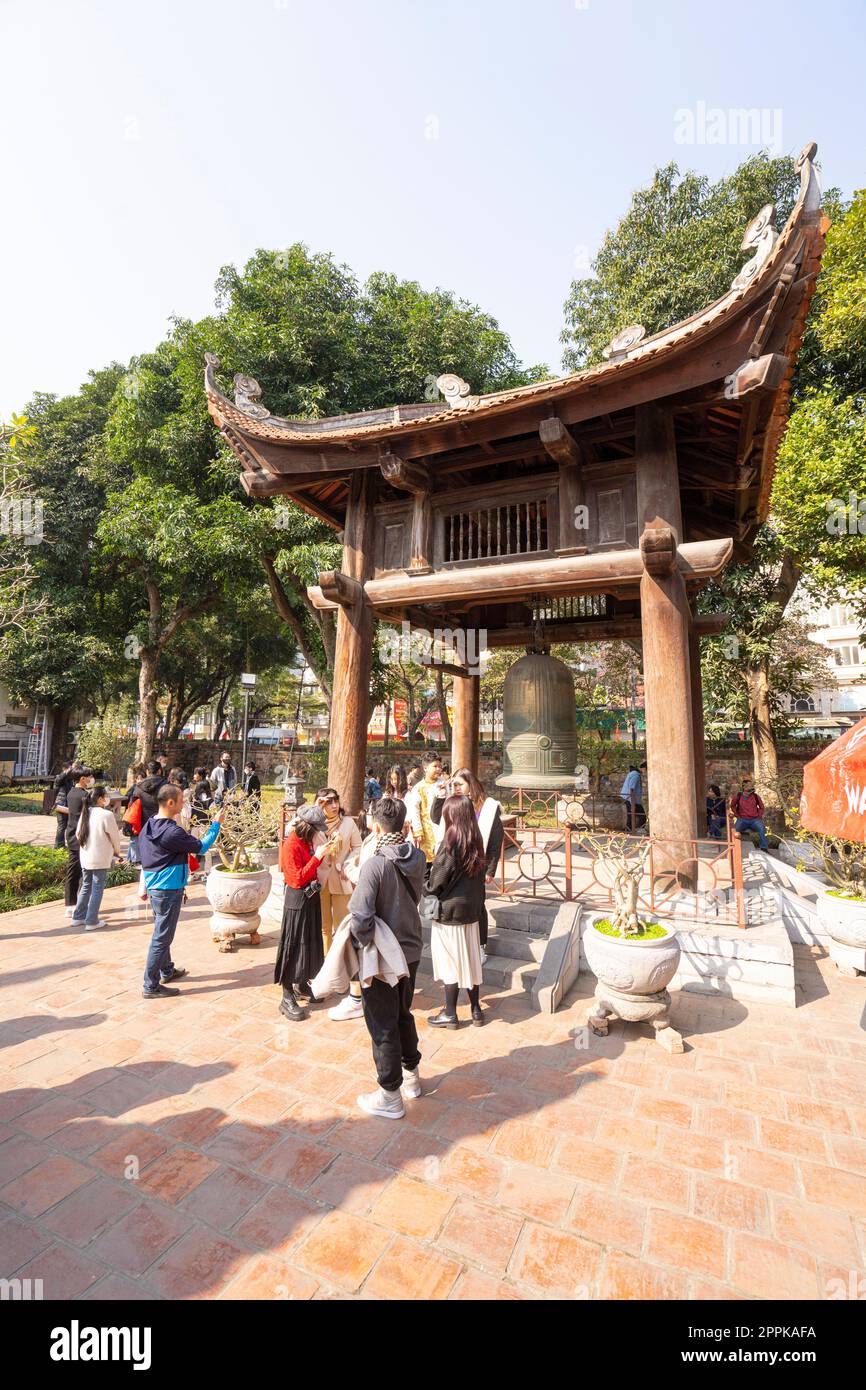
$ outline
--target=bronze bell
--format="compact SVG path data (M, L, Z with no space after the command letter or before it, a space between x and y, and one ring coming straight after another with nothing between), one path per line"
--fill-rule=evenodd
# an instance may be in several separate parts
M574 785L577 748L575 693L572 673L564 663L547 654L531 653L519 659L508 671L504 684L503 707L503 774L496 779L497 786L530 789L553 789L568 788Z

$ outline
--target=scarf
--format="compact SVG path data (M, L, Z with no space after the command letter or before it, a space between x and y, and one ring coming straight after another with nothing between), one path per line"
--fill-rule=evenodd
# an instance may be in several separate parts
M391 844L400 844L404 842L404 836L402 832L399 833L388 833L377 836L373 853L376 854L384 847Z

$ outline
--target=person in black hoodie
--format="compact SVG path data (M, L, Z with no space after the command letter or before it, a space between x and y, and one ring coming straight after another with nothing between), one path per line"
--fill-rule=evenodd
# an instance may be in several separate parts
M371 809L376 839L374 850L361 867L358 883L348 903L352 937L361 946L373 940L376 916L388 925L402 948L409 974L392 987L376 977L361 991L365 1022L370 1035L379 1086L377 1091L357 1097L359 1107L367 1113L400 1120L405 1114L401 1093L417 1098L421 1093L418 1071L421 1057L416 1026L411 1011L417 971L422 952L422 931L418 905L423 885L425 854L405 841L406 804L388 797L379 799Z
M142 805L141 820L141 831L150 818L158 812L158 794L161 788L168 784L168 778L162 770L160 762L156 759L152 759L147 765L147 776L144 780L133 787L129 795L127 805L139 799Z
M474 808L470 796L452 795L444 803L441 816L446 830L435 857L426 872L426 891L438 901L432 924L431 949L434 978L445 986L445 1004L441 1012L428 1020L433 1025L454 1029L458 1028L457 1005L460 988L465 988L469 995L472 1024L480 1027L484 1021L479 994L482 977L482 966L479 925L484 906L485 884L485 851Z

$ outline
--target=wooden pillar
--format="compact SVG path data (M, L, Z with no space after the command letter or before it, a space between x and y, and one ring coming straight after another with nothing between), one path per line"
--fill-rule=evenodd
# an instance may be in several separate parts
M349 814L357 814L363 808L363 789L367 751L367 732L370 714L370 682L373 650L374 620L370 606L362 592L355 602L340 607L337 617L332 705L329 741L328 782L339 792L343 806ZM342 572L360 585L372 574L373 540L373 474L371 470L358 470L352 476L344 531Z
M479 757L480 675L470 675L465 677L455 676L453 684L452 737L451 766L453 772L466 766L478 776Z
M644 569L640 587L645 695L648 780L653 834L686 842L697 835L696 795L689 646L691 615L683 579L676 563L676 549L682 538L682 519L672 416L654 404L638 407L636 414L636 473L638 524ZM672 849L672 858L685 859L689 850L683 842Z
M693 746L697 822L699 834L706 835L706 766L704 740L704 720L700 654L700 639L692 621L689 632L689 652Z

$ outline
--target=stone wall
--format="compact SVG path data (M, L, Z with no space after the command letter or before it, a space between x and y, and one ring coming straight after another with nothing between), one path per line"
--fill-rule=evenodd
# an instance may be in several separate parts
M165 751L172 765L179 765L189 773L199 764L212 768L223 751L230 750L235 768L241 770L242 742L234 741L175 740L157 751ZM717 782L725 793L738 784L743 775L753 773L751 745L743 744L738 746L707 747L707 782ZM383 748L379 746L368 748L368 763L381 778L393 763L399 763L408 771L420 762L424 749ZM263 780L270 782L282 777L288 758L288 749L250 746L248 752ZM308 772L311 781L323 784L326 778L327 748L295 749L292 755L293 770L298 776ZM802 749L786 747L779 755L780 775L785 778L801 775L803 765L827 745L816 741L805 744ZM479 764L479 775L485 786L492 788L502 769L502 749L483 744ZM621 776L615 772L606 782L618 794ZM640 747L635 752L635 762L645 758L645 750ZM450 761L446 751L445 760Z

